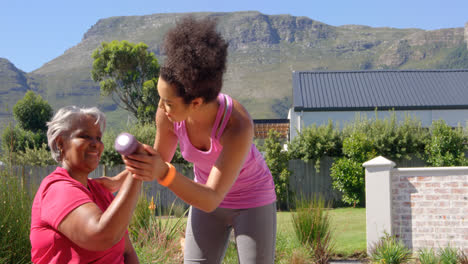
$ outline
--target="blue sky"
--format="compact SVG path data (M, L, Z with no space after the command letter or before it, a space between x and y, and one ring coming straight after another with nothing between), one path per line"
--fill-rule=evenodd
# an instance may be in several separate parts
M224 12L253 10L268 14L289 14L295 16L305 16L335 26L347 24L357 24L375 27L418 28L429 30L456 27L463 27L468 20L468 0L268 0L184 0L180 1L174 0L159 1L151 0L80 0L74 1L60 0L0 0L0 57L8 59L20 69L27 72L37 69L47 62L63 54L65 50L74 46L80 42L84 33L100 19L115 16L144 15L158 13L189 12L205 11Z

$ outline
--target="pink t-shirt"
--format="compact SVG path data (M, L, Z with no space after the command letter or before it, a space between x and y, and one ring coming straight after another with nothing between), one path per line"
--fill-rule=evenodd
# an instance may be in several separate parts
M262 156L253 143L251 148L235 182L224 198L219 207L223 208L238 209L252 208L270 204L276 201L275 187L271 173ZM220 104L215 122L211 135L211 148L207 151L201 151L192 145L188 136L185 124L185 121L174 123L174 129L179 141L182 156L188 161L194 163L194 169L195 181L204 184L206 183L211 170L215 163L223 148L219 141L228 121L232 111L232 100L229 96L220 93L217 100Z
M124 263L125 238L123 238L110 249L103 251L90 251L82 248L75 244L65 236L58 231L57 227L68 214L77 207L86 203L94 203L104 212L114 198L112 194L96 182L88 179L88 184L89 190L78 181L70 177L67 171L61 167L57 167L57 169L45 178L43 180L37 192L32 205L31 228L30 238L32 247L31 254L32 262L37 264L48 263L95 263L118 264Z

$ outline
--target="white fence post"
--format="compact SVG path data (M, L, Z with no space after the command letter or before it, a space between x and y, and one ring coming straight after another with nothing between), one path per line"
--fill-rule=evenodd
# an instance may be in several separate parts
M392 221L391 178L391 171L395 166L394 162L383 157L380 156L364 163L365 171L366 204L366 223L367 245L368 254L372 245L377 242L386 233L392 235Z

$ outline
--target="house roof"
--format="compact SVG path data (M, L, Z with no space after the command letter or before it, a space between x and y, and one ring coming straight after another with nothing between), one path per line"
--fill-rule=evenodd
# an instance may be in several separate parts
M387 110L391 109L402 110L447 109L468 109L468 69L460 70L382 70L360 71L293 71L293 107L295 111L340 111L373 110Z

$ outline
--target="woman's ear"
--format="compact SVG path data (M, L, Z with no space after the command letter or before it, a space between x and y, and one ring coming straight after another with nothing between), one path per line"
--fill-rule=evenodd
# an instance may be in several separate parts
M192 104L190 105L194 108L192 109L198 109L202 104L203 106L204 101L202 97L198 97L194 99L193 99L190 104Z
M62 138L62 136L58 136L56 140L56 144L58 149L62 151L64 146L63 136Z

